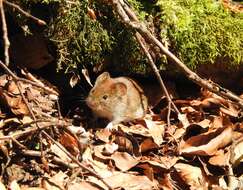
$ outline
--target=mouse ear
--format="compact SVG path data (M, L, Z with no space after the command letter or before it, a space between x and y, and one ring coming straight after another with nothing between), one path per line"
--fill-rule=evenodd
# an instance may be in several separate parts
M98 76L96 80L95 85L96 85L110 78L110 76L108 72L104 72Z
M120 82L116 83L114 83L111 88L112 88L112 93L115 93L119 95L119 96L123 96L127 94L127 87L124 83Z

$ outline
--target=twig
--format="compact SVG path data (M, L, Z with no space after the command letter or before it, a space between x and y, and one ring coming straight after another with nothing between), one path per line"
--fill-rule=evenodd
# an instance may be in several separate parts
M1 15L2 29L3 33L4 49L5 63L8 67L9 63L9 52L8 54L10 43L8 38L8 34L6 21L3 5L3 0L0 0L0 9Z
M68 168L73 169L76 167L78 167L78 165L76 164L68 163L64 161L56 156L55 156L51 159L53 159L53 162L64 166ZM41 153L40 151L28 150L22 150L21 153L28 156L41 157ZM52 154L51 156L53 156Z
M41 131L45 136L55 144L66 154L76 163L83 169L86 170L103 182L109 189L113 189L104 181L105 180L93 171L82 164L64 148L49 135L44 131ZM15 81L18 88L18 90L19 90L24 102L26 105L29 111L31 116L35 122L36 126L36 130L41 130L41 126L39 126L38 122L36 122L37 120L31 108L22 91L19 83L18 78L9 68L0 61L0 65L4 68L7 73L12 76L14 81ZM1 141L1 137L0 139Z
M73 156L61 145L57 142L49 135L44 131L41 131L47 138L55 144L66 154L76 163L83 169L87 171L96 177L100 180L110 189L113 189L104 181L105 180L93 171L84 165L82 164ZM18 80L17 80L18 78L12 71L5 66L5 70L11 75L16 83L17 86L23 99L23 100L27 107L30 113L30 114L35 122L36 126L35 130L41 130L41 126L39 126L38 122L36 122L37 120L28 102L24 96L23 92L22 91ZM6 138L12 138L11 136L9 137L5 136L5 137L0 138L0 140L6 140Z
M228 99L232 101L238 105L242 108L243 108L243 99L236 95L232 92L224 88L213 82L203 79L193 72L181 61L164 46L163 45L146 27L145 24L137 22L138 21L132 22L128 19L125 19L128 17L123 13L125 12L123 8L132 13L132 12L128 6L122 1L124 0L110 0L109 3L110 3L114 6L116 11L124 23L126 25L134 30L139 32L143 37L151 43L159 47L162 52L175 63L178 68L182 70L185 75L191 80L204 88L205 88L220 96Z
M38 130L39 129L43 129L48 128L54 125L57 127L66 127L71 125L72 124L67 122L63 120L52 119L54 120L45 120L47 121L40 120L34 121L23 125L25 126L29 125L34 124L37 122L39 123L39 128L35 127L32 127L28 128L24 131L18 131L10 135L4 136L0 136L0 141L3 140L7 140L18 139L30 133L32 133ZM46 123L45 125L42 123Z
M40 84L26 79L22 78L19 77L12 72L0 59L0 65L6 72L7 73L11 76L12 76L12 77L14 80L23 82L28 83L35 86L40 88L47 92L58 96L59 94L54 90Z
M162 79L160 75L159 71L154 62L152 57L147 48L145 42L146 44L144 37L138 32L140 31L136 31L135 34L136 38L142 49L148 59L149 64L156 76L158 80L162 90L163 90L167 100L169 109L168 107L167 122L169 127L170 125L170 118L171 104L175 111L178 115L179 121L181 117L180 118L181 113L173 102L170 96ZM124 4L120 3L117 3L116 6L120 16L122 15L122 19L126 22L131 22L131 20L136 22L140 22L139 21L137 17L130 9L124 2ZM184 120L188 119L184 117Z
M87 171L91 174L98 178L100 180L111 190L113 189L110 185L106 183L102 177L95 173L96 172L87 167L83 164L81 163L71 154L60 144L57 142L50 136L44 131L41 132L44 134L51 142L52 140L52 143L56 144L63 152L71 158L73 162L74 162L81 168Z
M159 82L161 87L165 94L169 105L170 104L171 104L176 112L178 113L176 114L180 114L179 110L178 109L171 99L170 95L169 94L161 77L159 73L159 71L154 63L154 62L151 55L150 54L147 49L143 41L144 40L140 34L138 33L135 34L138 41L145 54L147 57L151 67L153 70Z
M32 19L40 25L46 25L46 22L42 20L35 17L22 9L17 5L13 3L6 1L8 0L3 0L4 3L9 6L13 8L14 9L15 9L25 16Z
M77 163L79 167L87 171L96 177L104 183L109 189L113 189L110 185L105 182L104 179L89 168L82 164L61 145L56 141L49 135L44 131L42 131L42 135L43 134L51 141L55 144L66 154L76 163ZM0 66L2 66L7 73L13 77L14 82L15 82L22 97L24 102L26 105L28 109L31 116L35 122L36 128L36 129L41 130L41 128L38 123L36 118L30 106L23 93L18 79L19 79L5 64L0 61ZM16 5L5 1L5 3L12 6L16 8L24 14L26 14L26 13L21 11L23 10L21 9ZM0 0L0 7L1 11L3 11L2 0ZM5 23L6 22L5 17L2 16L2 21L3 19ZM1 138L0 139L1 140L6 140L6 136L5 135L5 139ZM14 137L9 136L8 138L10 139ZM30 15L28 15L32 18L34 18ZM7 54L8 56L8 51Z

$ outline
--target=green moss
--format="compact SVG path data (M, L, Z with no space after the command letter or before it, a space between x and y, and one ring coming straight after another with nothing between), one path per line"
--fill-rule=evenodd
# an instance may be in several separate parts
M58 13L58 17L50 24L50 28L53 28L49 32L52 40L54 41L58 48L58 69L62 69L64 68L68 71L84 66L93 65L97 63L102 62L106 54L111 51L112 39L108 34L108 33L97 20L93 20L87 15L88 1L82 1L75 0L72 4L63 2L59 7Z
M194 68L199 64L214 63L219 59L225 58L230 62L227 64L236 65L242 63L243 57L243 14L232 14L223 8L219 1L211 0L158 0L157 4L161 9L161 21L162 19L161 28L161 37L168 37L170 41L170 47L174 53L188 65L192 68Z

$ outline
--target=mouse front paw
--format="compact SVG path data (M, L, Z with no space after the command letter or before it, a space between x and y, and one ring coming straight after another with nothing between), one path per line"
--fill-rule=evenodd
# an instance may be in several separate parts
M106 130L111 131L114 129L114 126L112 122L109 122L105 128Z

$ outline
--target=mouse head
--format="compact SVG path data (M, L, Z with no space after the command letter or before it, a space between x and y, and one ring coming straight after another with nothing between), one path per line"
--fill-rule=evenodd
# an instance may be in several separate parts
M121 82L117 82L112 78L110 76L108 72L105 72L98 76L98 78L96 80L94 87L91 91L91 93L93 89L93 91L97 91L97 89L101 89L98 91L102 91L103 88L105 92L109 94L114 94L118 96L124 96L127 92L127 88L125 84Z
M109 73L105 72L104 71L97 79L93 88L92 88L86 101L88 106L95 112L100 116L107 117L105 118L111 119L113 118L114 110L117 109L117 106L121 106L125 104L125 102L127 91L127 87L125 83L119 82L114 79L110 77Z

